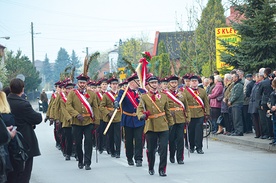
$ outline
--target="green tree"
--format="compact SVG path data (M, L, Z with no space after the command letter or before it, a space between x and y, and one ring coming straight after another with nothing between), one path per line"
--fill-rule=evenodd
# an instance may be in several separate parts
M137 65L141 57L141 52L145 51L146 50L142 50L142 43L143 43L141 39L130 38L132 39L127 39L122 45L122 54L123 58L125 58L133 63Z
M239 5L232 2L232 3L240 13L244 15L245 19L238 23L233 23L234 29L238 31L238 33L241 37L241 41L236 45L230 45L225 42L221 42L227 49L227 53L222 53L222 60L227 63L237 68L240 68L246 71L252 72L256 72L259 68L264 67L268 67L275 68L276 62L276 21L275 23L276 8L275 1L267 0L245 0L243 5Z
M5 63L0 61L0 82L4 85L2 86L7 86L8 84L7 71L5 65Z
M43 74L45 79L45 83L53 83L53 74L52 74L53 72L51 66L49 62L49 57L48 59L47 55L46 53L42 68L41 73L42 74Z
M55 60L54 69L54 81L56 81L60 80L60 74L64 72L65 68L66 68L71 65L71 61L68 53L64 48L60 48L59 52L58 53L57 59Z
M75 70L78 71L80 68L82 64L81 64L79 59L76 54L74 50L72 50L71 59L70 58L70 63L72 70L75 66ZM73 78L75 78L81 73L76 72L72 73L74 74Z
M169 55L166 51L166 49L164 41L160 41L160 42L158 45L158 55L153 57L151 60L151 65L150 70L153 74L162 78L170 75L171 71L171 64Z
M196 63L197 69L201 74L202 72L202 66L207 62L209 62L209 76L216 68L215 61L216 61L215 30L215 28L222 27L226 26L225 25L226 20L224 14L224 10L222 5L221 0L208 0L207 6L203 9L201 16L201 18L198 22L198 26L196 30L196 39L197 51L198 53Z
M35 91L39 86L42 80L39 76L39 73L34 66L30 60L27 56L23 56L21 55L21 51L16 51L18 52L14 55L12 51L11 52L7 52L6 67L8 73L6 77L11 79L14 78L19 74L23 74L25 77L25 82L24 80L25 86L25 93L32 92L30 91Z
M162 54L158 55L159 59L159 72L158 76L162 78L163 78L170 75L171 71L170 61L169 54L165 53L160 53Z

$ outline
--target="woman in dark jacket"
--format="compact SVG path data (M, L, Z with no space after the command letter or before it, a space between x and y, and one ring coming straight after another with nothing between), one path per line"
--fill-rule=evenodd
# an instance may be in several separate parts
M250 113L252 117L255 133L255 138L259 138L261 136L260 123L259 115L258 111L259 109L259 105L261 98L259 91L259 84L261 80L261 79L258 73L257 73L255 77L256 82L255 83L252 89L250 96L248 109L248 113Z
M29 102L21 97L21 96L24 91L24 82L21 80L16 78L11 80L10 85L11 92L8 97L8 101L10 105L11 111L15 118L15 123L17 127L17 129L23 136L25 140L28 144L30 148L30 149L27 153L29 158L26 162L24 171L18 175L13 175L18 178L18 183L24 182L28 183L30 179L31 175L32 168L33 162L33 157L41 155L40 154L40 152L37 139L34 130L35 125L41 123L42 119L42 115L34 110Z

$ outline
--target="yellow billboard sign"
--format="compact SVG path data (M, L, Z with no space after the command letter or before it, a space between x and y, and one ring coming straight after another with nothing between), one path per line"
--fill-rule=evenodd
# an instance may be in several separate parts
M120 67L122 68L118 68L118 71L120 71L119 77L121 80L126 79L126 75L124 71L125 71L125 67Z
M222 68L227 68L231 70L233 67L229 65L224 62L221 61L221 51L223 51L227 52L226 48L222 45L220 40L222 40L230 44L234 45L238 43L241 39L237 34L237 31L235 30L231 27L224 27L222 28L217 28L215 29L216 39L216 64L217 70L220 70Z

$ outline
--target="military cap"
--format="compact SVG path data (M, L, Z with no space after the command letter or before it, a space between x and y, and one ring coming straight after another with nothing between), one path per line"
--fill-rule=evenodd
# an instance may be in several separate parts
M117 78L113 76L113 77L108 80L107 83L109 84L114 83L118 83L119 82Z
M161 83L165 83L169 82L169 78L167 77L165 77L161 79L160 80Z
M70 88L74 88L76 84L72 83L67 83L63 86L67 89Z
M171 75L173 76L170 76L168 80L170 81L168 82L173 81L178 81L179 79L179 77L175 75Z
M147 81L148 83L153 82L159 82L159 80L156 76L152 76L148 78Z
M87 84L89 86L96 86L96 82L91 80L89 80Z
M79 81L87 82L90 78L82 73L83 74L81 74L77 77L75 78Z
M129 82L133 80L138 79L138 77L137 73L133 73L127 80Z
M191 80L199 80L199 77L196 75L192 75L188 78Z

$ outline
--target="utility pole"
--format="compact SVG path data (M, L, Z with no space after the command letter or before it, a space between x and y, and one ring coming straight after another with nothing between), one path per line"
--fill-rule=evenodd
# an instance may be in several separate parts
M32 50L32 64L35 65L34 62L35 58L34 57L34 34L42 34L40 33L34 33L33 28L33 22L31 22L31 36Z
M33 34L34 36L33 27L33 22L31 22L31 34L32 48L32 62L34 66L34 39Z
M86 55L88 59L88 47L86 47Z

